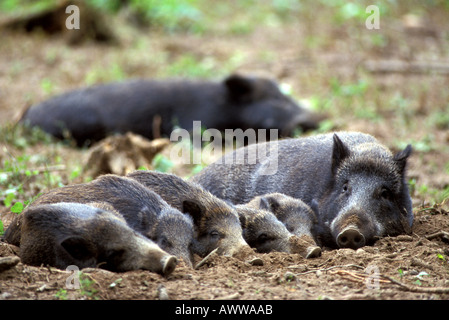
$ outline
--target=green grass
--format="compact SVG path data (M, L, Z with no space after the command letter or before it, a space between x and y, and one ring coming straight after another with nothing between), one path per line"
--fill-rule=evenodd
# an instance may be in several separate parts
M19 214L36 198L41 194L35 190L46 190L62 186L78 178L81 173L81 168L80 164L70 167L65 163L60 150L64 144L63 142L57 142L51 137L37 128L31 128L21 125L5 125L0 127L0 146L2 149L0 153L0 201L3 206L13 213ZM65 178L61 173L61 169L68 169L70 174ZM46 151L35 153L31 150L35 148ZM5 230L0 229L0 235Z

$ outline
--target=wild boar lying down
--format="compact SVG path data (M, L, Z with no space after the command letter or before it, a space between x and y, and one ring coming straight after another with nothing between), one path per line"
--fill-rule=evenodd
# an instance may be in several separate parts
M22 218L20 224L13 223L8 229L5 235L7 242L13 232L20 232L20 257L24 263L32 265L48 265L63 269L70 265L75 265L79 268L92 267L100 267L108 270L120 272L139 269L149 270L166 276L173 272L177 264L177 258L164 251L152 241L130 228L119 214L111 211L107 211L88 204L71 203L40 204L28 208L21 214Z
M301 200L313 207L313 201L317 202L318 219L316 239L322 246L356 248L371 244L379 237L396 235L410 232L413 221L412 204L407 184L406 171L407 160L412 150L410 145L400 152L394 154L370 135L358 132L340 132L295 139L288 139L247 146L225 156L204 169L192 179L214 195L235 204L245 203L257 196L278 192Z
M29 107L24 113L20 121L39 128L61 139L68 135L76 140L79 146L101 140L110 134L132 132L150 139L160 136L169 137L175 127L192 130L194 121L201 121L201 126L218 130L233 129L278 129L282 136L290 136L297 127L305 130L317 127L321 117L304 108L282 93L274 82L267 79L235 75L231 75L221 82L180 80L174 81L162 81L138 79L98 85L68 92Z
M109 211L113 211L122 218L130 228L155 242L164 250L171 254L183 259L186 264L192 266L194 243L193 226L191 217L178 211L170 206L158 195L134 180L114 175L103 175L88 183L69 185L64 187L53 189L39 196L27 209L31 210L34 206L67 202L86 204L95 204L102 203L101 208ZM5 233L5 239L10 243L21 246L23 231L20 226L25 215L20 214ZM68 207L64 214L71 215ZM43 213L39 217L44 220Z

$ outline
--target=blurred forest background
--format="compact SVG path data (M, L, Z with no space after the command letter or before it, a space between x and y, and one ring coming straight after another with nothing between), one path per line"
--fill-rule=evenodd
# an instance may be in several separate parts
M98 269L81 274L81 290L66 290L67 272L19 264L11 270L0 272L0 299L158 299L161 286L175 299L447 299L449 250L447 246L449 181L449 2L445 0L231 0L227 1L195 0L0 0L0 237L15 216L40 194L52 188L91 180L94 176L92 169L101 164L106 153L103 149L76 148L71 140L57 141L39 130L15 124L25 108L67 91L96 84L135 78L167 79L172 78L221 80L233 72L268 77L278 82L282 91L309 108L326 116L316 131L296 133L296 137L338 130L352 130L370 133L395 152L411 143L414 150L409 162L408 177L415 216L413 235L382 238L373 247L324 251L320 258L309 259L278 252L257 255L263 262L264 266L255 266L232 257L215 257L197 271L180 265L168 280L145 270L117 274ZM170 159L171 143L163 143L153 158L137 165L190 178L206 165L181 165ZM378 266L381 274L397 279L396 283L382 279L380 290L370 290L365 283L367 274L361 271L369 265ZM110 158L134 161L139 149L121 150L119 143L107 142L114 153L109 154ZM80 9L80 29L67 29L74 11L65 11L72 3ZM367 28L366 22L372 22L371 4L379 8L379 29ZM5 243L0 243L0 258L18 254Z

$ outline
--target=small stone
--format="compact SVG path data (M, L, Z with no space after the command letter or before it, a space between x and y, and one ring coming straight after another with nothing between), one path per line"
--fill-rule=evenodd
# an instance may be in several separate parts
M320 247L316 246L311 246L307 248L307 252L306 259L315 258L321 256L321 252L322 252Z
M20 258L16 256L11 256L7 257L4 257L0 258L0 272L2 272L10 269L17 265L20 261Z
M413 241L413 238L411 236L407 235L400 235L396 237L396 240L401 241L409 242Z
M254 266L263 266L264 264L263 260L259 258L255 258L247 262L250 264Z
M158 286L157 290L159 299L162 300L168 300L170 299L166 288L162 284Z

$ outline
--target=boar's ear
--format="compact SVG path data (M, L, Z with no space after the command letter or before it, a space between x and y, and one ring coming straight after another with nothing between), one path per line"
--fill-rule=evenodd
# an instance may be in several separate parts
M190 200L184 200L182 203L182 212L190 214L193 219L195 225L198 225L199 221L201 221L201 219L205 214L206 211L204 207L200 204L194 201Z
M239 219L242 229L245 229L247 226L247 220L245 215L243 214L239 214Z
M318 203L316 199L312 199L310 206L310 207L314 213L318 216L319 214L319 207Z
M230 98L235 101L241 101L239 102L249 101L254 90L254 85L253 81L249 78L244 77L239 75L231 75L223 81L228 91Z
M265 197L261 197L260 200L260 208L274 213L274 211L275 213L280 206L280 205L277 199L273 197L267 196Z
M393 161L396 163L401 174L403 173L406 165L407 159L411 154L412 152L412 147L409 143L409 145L407 145L405 149L395 154L393 158Z
M261 197L260 200L260 201L259 205L260 209L266 210L270 210L270 205L268 201L265 197Z
M350 151L349 150L335 133L333 136L333 141L332 162L332 173L335 175L338 168L344 159L348 157L350 155Z
M74 258L78 260L83 261L88 260L96 256L95 252L95 248L93 243L82 237L76 236L72 236L65 239L61 242L61 246Z

